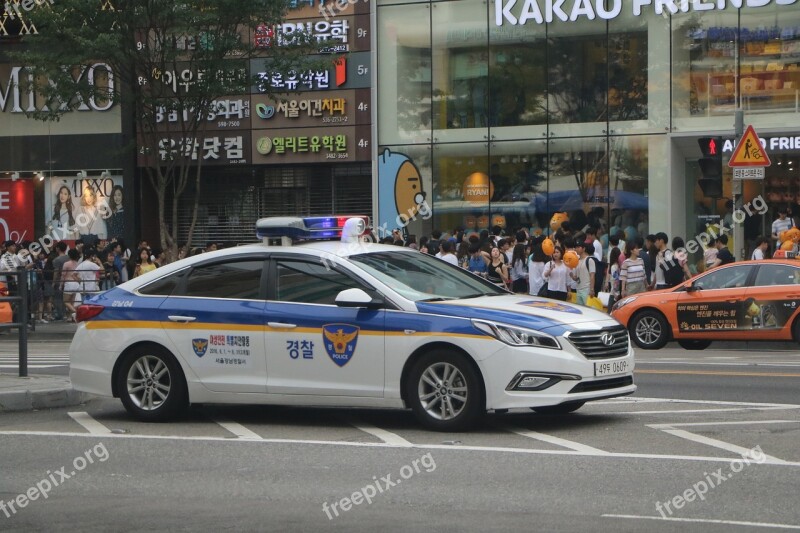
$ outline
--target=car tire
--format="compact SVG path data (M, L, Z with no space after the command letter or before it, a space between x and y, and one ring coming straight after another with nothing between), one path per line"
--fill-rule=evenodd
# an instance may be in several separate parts
M171 353L162 347L151 345L143 345L132 350L126 354L121 362L117 376L117 390L124 406L129 413L139 420L150 422L166 421L174 418L185 410L188 405L188 396L181 368Z
M650 310L646 310L638 313L632 318L629 327L629 333L634 343L640 348L649 350L660 349L668 342L670 334L668 323L661 313Z
M583 401L577 401L573 402L568 402L552 406L533 407L530 409L539 414L548 415L559 415L572 413L582 407L586 403Z
M689 340L685 339L683 340L678 340L677 342L680 346L686 350L703 350L707 348L711 345L712 341L708 340Z
M435 350L424 355L414 364L409 373L405 385L406 398L412 410L422 425L433 430L447 432L463 431L473 426L484 412L484 399L479 376L465 356L449 350Z

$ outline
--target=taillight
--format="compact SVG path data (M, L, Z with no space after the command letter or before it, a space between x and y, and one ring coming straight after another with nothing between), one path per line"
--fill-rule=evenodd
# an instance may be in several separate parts
M76 311L76 322L80 322L89 320L97 316L104 310L104 306L95 304L83 304L78 307Z

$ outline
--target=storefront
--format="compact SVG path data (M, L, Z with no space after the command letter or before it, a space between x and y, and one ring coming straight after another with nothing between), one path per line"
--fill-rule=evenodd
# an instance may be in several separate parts
M566 212L573 228L581 229L591 219L599 219L608 232L622 231L628 238L660 231L693 239L699 212L724 215L726 201L737 191L739 203L764 194L770 212L745 223L747 239L765 231L774 208L796 198L800 185L789 144L767 146L774 164L763 183L744 183L739 194L727 171L722 200L704 199L697 183L698 137L716 135L733 140L734 109L743 107L746 124L752 124L764 138L795 138L800 108L800 3L792 0L726 2L722 10L719 2L562 2L498 0L464 0L421 2L379 0L376 14L378 81L378 219L392 228L412 213L409 234L428 234L434 227L446 231L459 227L477 230L497 224L510 228L525 227L546 232L553 213ZM432 217L412 216L418 209L405 189L415 186L432 209ZM406 170L413 168L419 179L408 182Z

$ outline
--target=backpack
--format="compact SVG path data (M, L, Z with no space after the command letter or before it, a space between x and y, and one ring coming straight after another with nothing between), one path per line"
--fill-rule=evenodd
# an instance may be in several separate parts
M669 287L673 287L683 282L685 278L684 271L678 259L672 254L669 260L666 259L666 252L665 255L665 263L659 266L664 273L664 282Z
M605 279L606 271L607 264L600 261L595 257L590 255L586 260L586 266L588 271L589 267L589 261L593 260L595 264L595 269L594 294L596 295L602 292Z

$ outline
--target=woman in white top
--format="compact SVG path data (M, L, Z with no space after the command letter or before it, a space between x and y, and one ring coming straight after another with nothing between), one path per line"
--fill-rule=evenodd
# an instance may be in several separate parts
M547 279L548 297L557 300L566 301L568 296L567 289L567 279L569 276L569 268L562 262L563 250L560 246L556 246L553 252L552 259L544 266L543 276L546 281Z
M534 295L539 295L540 290L545 286L546 281L543 276L545 265L548 259L542 250L541 242L544 238L540 238L533 246L532 254L528 257L528 268L529 290L529 294Z
M528 277L527 264L524 244L516 244L513 250L510 272L511 283L513 292L519 294L523 294L527 293L527 281Z

